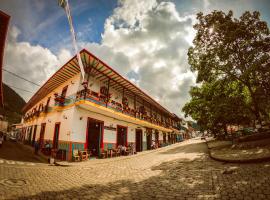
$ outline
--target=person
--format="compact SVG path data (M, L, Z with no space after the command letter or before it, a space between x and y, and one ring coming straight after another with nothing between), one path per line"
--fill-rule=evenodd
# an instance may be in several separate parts
M131 155L137 154L136 153L136 151L134 143L131 143L130 146L131 151Z
M121 155L125 155L126 151L127 147L126 149L126 146L122 145L120 145L121 153Z
M152 140L151 148L154 149L156 148L155 142L156 141Z
M36 142L35 140L34 147L35 152L34 150L34 152L37 156L39 148L39 138Z
M4 136L3 132L0 132L0 146L1 148L3 143L4 137Z

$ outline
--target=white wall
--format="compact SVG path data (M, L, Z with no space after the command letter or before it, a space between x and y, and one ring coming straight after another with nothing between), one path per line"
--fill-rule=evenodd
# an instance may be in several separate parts
M78 142L86 142L86 135L87 123L88 117L103 121L105 126L111 126L117 129L117 125L128 127L128 142L135 142L135 131L137 127L138 129L138 125L122 121L109 117L105 116L101 114L94 113L92 112L79 107L76 107L74 111L73 119L72 124L72 140ZM104 129L104 143L116 143L116 137L117 131L109 130Z

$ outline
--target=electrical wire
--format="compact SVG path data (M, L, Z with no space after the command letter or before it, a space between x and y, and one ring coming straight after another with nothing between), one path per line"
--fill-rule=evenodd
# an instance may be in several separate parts
M2 70L14 76L30 83L35 85L39 87L43 87L42 86L38 84L23 77L19 75L4 68L2 68ZM24 89L13 86L9 86L23 91L24 91L32 93L36 93L37 92L33 92L25 90ZM72 99L72 97L66 97L66 99ZM57 93L57 92L53 90L49 92L53 92ZM47 90L49 89L45 88L43 88Z
M9 87L13 88L27 92L31 93L35 93L36 92L32 92L21 88L15 87L17 86L12 86L8 84L5 83L5 85L9 86Z
M40 87L42 86L38 84L23 77L19 75L15 74L15 73L3 68L1 69L6 72L11 74L16 77L26 81Z

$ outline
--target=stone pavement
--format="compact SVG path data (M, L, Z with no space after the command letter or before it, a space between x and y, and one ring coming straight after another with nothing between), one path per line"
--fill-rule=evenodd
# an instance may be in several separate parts
M267 146L266 144L260 145L260 141L255 141L259 144L255 145L255 142L247 142L234 145L229 141L219 141L213 140L207 142L208 147L210 151L210 155L213 159L225 162L233 162L242 163L253 162L266 161L266 160L270 161L270 147L269 142Z
M84 162L67 167L51 166L44 164L33 166L21 166L17 165L12 167L4 164L0 165L0 199L122 199L220 199L270 199L270 162L255 164L225 164L220 162L214 161L208 157L208 150L206 144L199 140L190 140L185 142L134 156L127 159L113 159Z

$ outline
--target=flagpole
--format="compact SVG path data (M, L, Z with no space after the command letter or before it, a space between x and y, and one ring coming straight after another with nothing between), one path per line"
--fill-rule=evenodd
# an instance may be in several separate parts
M68 2L68 0L58 0L58 4L63 8L64 8L66 14L68 19L71 35L72 39L73 47L76 53L78 62L80 69L82 77L82 83L84 80L85 73L83 64L81 59L80 52L79 53L78 48L76 40L76 36L73 25L70 9Z

